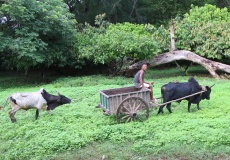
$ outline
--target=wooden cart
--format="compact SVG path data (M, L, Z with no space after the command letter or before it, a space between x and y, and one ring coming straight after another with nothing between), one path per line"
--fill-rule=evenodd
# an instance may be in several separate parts
M114 114L116 115L117 122L119 123L124 122L126 123L132 121L143 121L147 119L148 119L149 115L150 101L150 90L146 88L139 90L137 90L133 85L132 87L128 87L112 89L104 90L100 90L100 104L97 106L102 108L104 112L105 115Z
M188 98L195 95L205 92L204 90L184 97L160 104L156 104L150 103L150 90L146 88L139 90L138 90L133 86L130 87L118 88L114 89L102 90L100 90L100 104L96 107L99 107L103 109L105 115L115 114L116 115L116 119L118 123L125 123L133 121L143 121L149 118L149 109L150 108L163 105ZM160 97L156 99L160 99L162 97Z

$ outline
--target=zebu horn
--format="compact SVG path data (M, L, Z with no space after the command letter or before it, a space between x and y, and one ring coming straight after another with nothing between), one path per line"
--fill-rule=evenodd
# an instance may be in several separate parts
M205 87L201 85L201 87L203 91L207 91L206 87Z
M210 86L211 89L215 84L212 84L214 85Z
M56 91L59 97L61 95L59 91L56 90Z

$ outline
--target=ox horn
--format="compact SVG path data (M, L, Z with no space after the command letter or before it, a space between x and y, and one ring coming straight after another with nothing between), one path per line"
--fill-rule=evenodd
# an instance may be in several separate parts
M203 91L207 91L206 87L202 86L201 87Z
M214 84L209 87L211 88L216 84Z
M61 95L59 91L56 90L56 91L59 97Z

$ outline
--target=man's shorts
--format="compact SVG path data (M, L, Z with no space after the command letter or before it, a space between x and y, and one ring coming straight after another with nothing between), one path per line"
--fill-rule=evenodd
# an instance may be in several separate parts
M143 86L139 83L135 83L135 87L139 89L143 88L141 87ZM151 86L149 84L145 83L143 83L144 87L149 88Z

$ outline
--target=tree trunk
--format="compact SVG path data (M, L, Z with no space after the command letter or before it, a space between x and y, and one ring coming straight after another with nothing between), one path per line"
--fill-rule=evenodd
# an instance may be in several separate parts
M130 13L130 16L132 16L133 12L136 7L136 4L138 0L133 0L133 5L132 9Z
M170 29L171 43L171 50L173 51L177 50L174 36L174 23L175 22L171 21Z
M195 63L199 64L206 68L213 77L218 78L222 78L224 77L220 77L216 72L217 70L225 72L230 74L230 65L228 65L221 63L209 60L202 57L192 52L185 50L179 50L175 51L172 51L165 53L159 55L154 57L150 60L146 60L140 61L128 67L127 71L132 70L140 69L142 64L145 63L150 65L151 67L167 63L172 62L178 60L186 60L191 61Z

